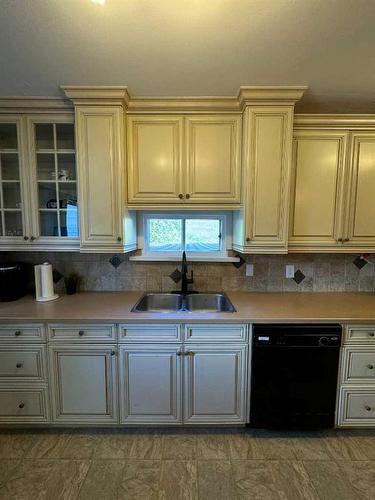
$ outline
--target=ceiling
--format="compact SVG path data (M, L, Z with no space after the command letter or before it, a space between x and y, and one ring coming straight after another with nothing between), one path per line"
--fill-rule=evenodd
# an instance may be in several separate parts
M89 0L0 0L0 96L61 96L60 85L127 85L133 96L181 96L236 95L240 85L308 85L309 89L297 107L300 112L344 112L375 113L375 0L106 0L106 6L95 5Z

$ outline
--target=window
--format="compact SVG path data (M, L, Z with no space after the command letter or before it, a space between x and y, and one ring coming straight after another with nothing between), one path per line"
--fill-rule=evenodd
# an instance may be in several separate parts
M230 247L228 227L231 223L231 215L224 213L193 213L189 212L181 213L144 213L140 214L139 228L141 236L139 246L143 248L142 255L146 257L155 257L161 260L176 257L180 258L183 250L191 257L216 258L225 258L227 254L227 248Z

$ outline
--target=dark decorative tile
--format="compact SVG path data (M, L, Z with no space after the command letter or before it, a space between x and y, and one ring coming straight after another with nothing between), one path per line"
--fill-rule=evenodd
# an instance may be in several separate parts
M120 266L123 261L118 255L114 255L109 259L109 263L116 269Z
M237 269L241 267L245 262L245 261L240 255L236 255L236 257L238 257L240 259L239 262L234 262L232 263L234 267L238 268Z
M305 278L305 274L304 276L303 272L298 269L295 273L294 276L293 280L298 284L300 284Z
M63 276L57 269L53 269L53 274L52 272L53 277L53 281L54 283L58 283L63 277Z
M178 283L181 279L182 276L180 271L177 269L176 269L168 276L176 283Z
M367 261L361 256L357 256L353 262L353 263L358 269L362 269L367 263Z

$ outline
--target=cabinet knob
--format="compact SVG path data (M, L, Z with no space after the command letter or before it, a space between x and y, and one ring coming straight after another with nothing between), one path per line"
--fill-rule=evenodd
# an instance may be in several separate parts
M16 366L16 368L22 368L23 366L23 364L21 363L17 363Z
M368 335L370 337L374 337L375 333L373 332L369 332Z
M119 242L123 241L122 240L122 239L119 235L117 238L118 243Z
M25 235L23 238L26 242L29 238L29 237Z
M365 405L365 409L366 411L370 411L373 409L370 407L371 406Z
M183 199L184 197L185 196L181 193L178 195L179 199Z
M338 238L337 241L341 243L343 242L343 238Z
M371 364L368 364L367 367L367 368L371 370L375 367Z
M81 330L78 332L79 336L83 336L84 335L84 331L82 330Z
M22 402L17 406L21 409L24 408L25 404Z
M193 351L189 351L189 350L185 352L184 355L187 356L193 356L194 354L194 352Z
M190 194L186 194L186 199L190 199Z
M345 242L349 242L349 238L345 238L343 241Z
M177 356L181 356L183 353L180 351L179 350L176 354Z
M36 239L35 236L31 236L30 239L32 241L34 241Z
M15 332L15 336L20 336L22 332L20 330L16 330Z
M246 239L246 242L250 242L251 240L250 236L249 238L248 236Z
M115 350L112 350L110 354L112 355L110 356L115 356L117 354Z

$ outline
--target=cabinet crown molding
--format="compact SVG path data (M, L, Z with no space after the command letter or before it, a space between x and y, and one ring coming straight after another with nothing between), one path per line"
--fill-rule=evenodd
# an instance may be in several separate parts
M269 104L270 102L279 104L292 105L302 98L303 94L309 88L306 86L241 86L239 90L237 98L241 107L253 104Z
M375 126L375 114L295 114L294 119L294 128L302 127L304 128L310 126L316 128L316 127L327 128L361 129L372 128Z
M130 96L126 86L63 86L61 87L68 99L72 100L75 105L83 105L81 104L90 105L122 105L127 108L130 100Z

